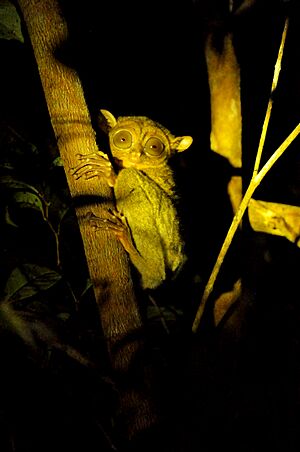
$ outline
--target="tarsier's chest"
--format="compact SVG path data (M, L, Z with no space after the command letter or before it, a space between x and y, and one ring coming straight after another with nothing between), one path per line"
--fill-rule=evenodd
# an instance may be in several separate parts
M134 242L139 253L147 259L157 259L164 267L163 272L165 273L169 270L173 272L177 270L182 264L185 259L183 251L183 241L181 237L179 223L176 209L172 201L166 193L153 181L137 170L132 168L122 170L118 176L116 184L114 188L117 207L120 212L126 217Z
M157 198L158 192L160 197L161 188L157 187L155 183L141 171L135 168L128 168L120 171L117 177L116 183L114 187L114 191L117 198L124 201L130 199L134 199L140 196L144 196L150 199Z
M118 176L114 189L117 207L120 213L124 214L131 228L132 234L140 232L150 236L156 234L163 234L165 229L169 229L168 224L172 222L176 216L176 211L171 201L165 192L153 181L146 176L141 172L133 168L128 168L121 171Z

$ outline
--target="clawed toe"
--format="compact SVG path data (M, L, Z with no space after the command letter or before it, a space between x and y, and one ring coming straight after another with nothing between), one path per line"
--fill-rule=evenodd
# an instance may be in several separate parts
M122 221L116 216L112 215L106 218L102 218L98 217L91 212L89 212L86 217L90 224L94 229L100 229L109 230L113 232L117 235L123 232L124 228L124 225Z

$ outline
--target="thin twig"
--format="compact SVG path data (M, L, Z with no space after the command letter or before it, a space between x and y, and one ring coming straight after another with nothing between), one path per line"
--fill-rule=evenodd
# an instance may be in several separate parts
M160 320L162 324L162 325L165 330L167 334L170 334L170 331L168 327L161 308L160 307L156 302L154 298L150 295L149 294L149 298L154 307L156 308L159 314Z
M280 72L281 70L281 64L286 37L289 23L288 18L286 18L284 28L282 35L280 46L278 53L277 60L275 64L273 78L272 83L271 92L263 125L257 153L253 173L255 176L258 172L261 160L261 157L266 137L267 130L269 123L270 118L273 104L273 94L277 86Z
M233 219L211 274L204 291L201 302L196 314L191 331L196 332L200 323L207 301L211 293L223 262L233 239L235 233L246 210L250 200L255 190L270 169L300 132L300 123L274 153L260 171L258 172L270 117L273 103L272 97L273 93L277 86L281 65L288 26L288 19L286 19L280 45L277 59L275 65L270 98L268 104L259 144L252 177L247 190L237 211Z
M292 142L297 137L300 132L300 123L299 123L290 134L272 155L259 172L253 179L253 183L255 186L255 188L259 185L267 173L281 156L288 147Z
M221 266L224 260L231 243L234 235L253 195L255 190L261 182L264 177L271 168L284 152L287 148L300 132L300 122L291 133L278 148L255 177L251 181L239 207L234 217L225 239L207 284L204 291L203 296L192 327L193 332L196 332L203 314L206 303L212 291Z

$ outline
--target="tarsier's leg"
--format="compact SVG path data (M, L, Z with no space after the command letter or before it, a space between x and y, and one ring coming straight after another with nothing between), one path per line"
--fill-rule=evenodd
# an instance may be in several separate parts
M115 182L116 176L111 163L109 160L107 155L100 151L86 155L82 154L78 154L78 159L80 162L76 167L72 169L73 175L76 179L83 177L87 180L96 177L101 177L106 179L109 185L109 186L113 187Z
M92 212L88 215L88 219L93 227L96 228L108 230L114 233L116 237L120 240L124 248L132 257L139 254L133 242L129 226L128 225L125 216L116 211L108 210L108 214L107 218L102 218L95 216Z

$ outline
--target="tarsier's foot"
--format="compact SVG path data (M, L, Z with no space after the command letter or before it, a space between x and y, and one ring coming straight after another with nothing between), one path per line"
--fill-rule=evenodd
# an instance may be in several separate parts
M113 169L111 162L109 160L107 155L101 151L93 153L84 155L85 154L77 154L78 159L80 162L76 167L72 169L72 173L75 178L79 180L82 176L87 180L96 177L102 177L107 179L109 185L112 186L114 185L116 176Z
M125 249L129 254L137 252L132 240L130 229L126 220L125 216L118 212L119 211L109 209L107 212L107 218L102 218L98 217L91 212L87 216L87 218L95 229L104 229L113 232L123 245Z

